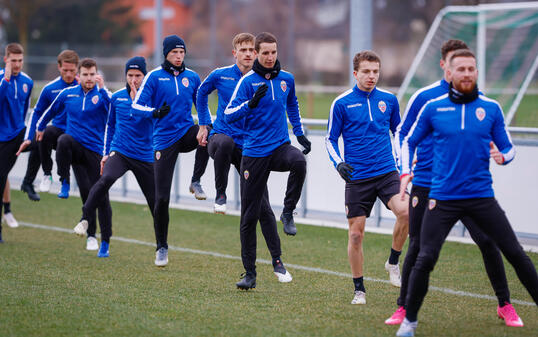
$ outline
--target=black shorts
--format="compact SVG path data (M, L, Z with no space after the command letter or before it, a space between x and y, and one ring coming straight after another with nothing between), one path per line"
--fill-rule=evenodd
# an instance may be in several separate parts
M345 184L345 199L346 215L348 219L359 216L364 216L369 217L372 209L378 196L385 206L389 209L388 203L393 196L399 194L400 184L399 174L395 171L369 178L356 180Z

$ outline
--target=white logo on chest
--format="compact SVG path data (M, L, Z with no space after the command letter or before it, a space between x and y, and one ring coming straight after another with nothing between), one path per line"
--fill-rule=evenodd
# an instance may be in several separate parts
M480 121L484 120L485 116L486 116L486 112L484 108L480 107L476 109L475 113L478 120Z
M379 109L383 114L386 110L387 106L385 102L383 101L379 101L378 106Z

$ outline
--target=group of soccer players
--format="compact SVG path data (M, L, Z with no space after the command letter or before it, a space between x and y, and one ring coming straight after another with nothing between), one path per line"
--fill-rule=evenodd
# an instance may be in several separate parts
M108 189L128 170L133 172L146 199L154 220L157 266L167 266L170 190L178 154L197 150L191 190L200 199L206 198L199 182L210 156L214 159L216 196L214 208L216 213L226 213L226 192L230 167L234 165L241 178L241 209L240 230L241 256L245 272L236 287L247 290L256 287L256 227L258 220L273 261L274 272L280 282L290 282L293 278L284 266L275 216L269 202L267 183L271 171L289 171L281 219L286 235L297 235L293 214L300 197L306 174L306 156L312 147L303 131L293 75L281 69L278 59L276 36L265 32L255 37L247 32L236 35L232 42L235 64L215 69L202 83L198 74L185 66L186 43L174 34L163 40L164 63L147 74L145 58L137 56L128 60L125 65L126 87L112 94L106 88L95 61L87 58L80 61L75 51L65 50L58 57L59 77L44 87L26 127L24 123L34 82L22 70L23 48L14 42L6 47L5 69L0 72L0 104L3 121L0 126L0 190L4 191L8 175L21 151L30 151L28 169L22 187L31 199L40 200L32 185L41 162L45 176L39 189L48 192L52 179L51 151L56 148L56 161L61 184L60 199L69 197L71 167L75 175L83 203L81 219L74 229L76 234L87 236L86 250L98 250L98 257L108 257L112 226ZM440 65L444 72L442 80L418 91L410 100L401 121L398 101L394 95L377 87L381 65L380 57L372 51L359 52L353 59L355 86L337 97L331 106L326 139L327 152L337 171L345 181L345 209L349 224L348 254L355 290L352 304L366 304L366 292L363 279L363 245L365 223L378 196L396 217L390 254L385 264L392 285L401 288L396 310L385 324L400 324L397 336L413 336L418 322L417 315L428 287L428 279L438 257L442 244L455 222L461 219L482 251L487 272L499 301L498 314L510 327L524 325L512 306L500 251L504 254L533 298L538 304L538 279L534 266L519 244L506 217L494 198L489 170L489 158L502 165L509 163L515 155L499 104L478 92L476 58L461 40L447 40L442 47ZM218 94L218 108L213 122L208 106L208 95L215 90ZM410 243L400 277L399 256L409 233ZM288 121L303 151L290 145ZM101 244L95 239L97 210L101 234ZM194 103L200 124L194 123L191 113ZM414 183L409 197L406 187L412 178ZM343 137L344 155L340 153L338 142Z
M504 213L494 197L489 166L490 156L499 165L508 164L514 157L515 151L504 122L503 112L497 102L483 95L477 88L477 59L462 40L448 40L442 45L440 66L444 72L443 79L416 92L409 101L402 121L395 96L376 87L382 60L373 52L365 51L357 54L352 62L357 85L337 97L331 106L326 139L326 145L329 156L338 172L345 181L345 208L349 223L348 254L355 286L355 295L351 304L366 304L366 299L363 278L363 260L362 245L365 223L377 196L396 216L391 253L385 265L393 285L400 287L397 309L384 323L391 325L401 324L396 336L414 336L418 321L418 312L428 289L429 273L433 270L443 243L456 222L461 219L482 252L487 273L499 302L496 313L509 326L519 327L524 325L511 304L501 252L513 266L520 280L538 305L538 279L535 267L520 245ZM410 241L401 276L399 272L398 257L408 232ZM338 142L342 136L344 145L344 159L340 154ZM407 185L414 179L410 199L407 193ZM390 131L394 134L394 145L390 139Z

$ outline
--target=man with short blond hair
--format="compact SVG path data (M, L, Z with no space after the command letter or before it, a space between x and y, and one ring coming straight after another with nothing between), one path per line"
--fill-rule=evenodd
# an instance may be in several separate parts
M6 46L5 51L4 61L6 65L4 69L0 71L0 114L1 118L0 129L0 191L4 191L8 175L15 163L17 158L19 148L24 139L25 129L24 121L29 107L33 82L31 78L22 71L24 60L24 51L21 45L17 43L11 43ZM39 167L39 161L38 152L35 150L36 146L32 144L28 166L24 182L33 181ZM30 198L37 196L38 201L39 197L35 192L32 185L23 183L23 187L27 187L24 191L28 194ZM2 239L0 225L0 242ZM2 209L2 205L0 205L0 215Z
M214 159L215 173L215 184L217 193L214 208L214 212L224 214L226 210L226 190L228 182L228 176L231 163L240 172L244 136L240 125L226 122L224 112L229 102L237 83L243 75L251 70L256 54L254 48L255 37L249 33L240 33L234 37L232 44L232 53L236 61L233 65L216 69L201 83L197 96L197 103L200 126L199 139L201 144L207 144L210 156ZM274 272L280 282L291 282L291 275L287 272L281 259L281 244L277 228L276 219L269 203L268 192L266 188L263 198L260 215L260 226L272 258ZM215 89L218 93L218 101L217 118L213 124L213 128L208 137L206 127L212 122L208 106L208 95Z
M341 177L345 180L345 209L349 224L348 241L348 256L355 288L355 295L351 304L366 304L363 268L364 263L363 246L365 223L378 196L386 207L392 211L396 217L393 233L393 239L389 257L385 264L385 268L389 274L391 285L400 287L399 256L407 237L408 225L408 211L407 200L402 200L398 197L399 189L399 177L393 153L390 132L394 133L400 121L399 106L396 96L376 86L379 78L381 61L378 55L372 51L363 51L355 55L353 62L353 74L356 80L356 85L336 98L331 106L325 143L330 158ZM341 135L344 143L344 158L341 157L338 142Z

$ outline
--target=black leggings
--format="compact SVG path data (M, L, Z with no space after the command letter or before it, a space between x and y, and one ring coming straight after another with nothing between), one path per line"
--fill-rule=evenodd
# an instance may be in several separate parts
M15 155L24 139L26 129L22 129L17 136L10 140L5 142L0 142L0 191L3 193L9 173L15 164L18 157ZM28 183L32 184L39 169L39 154L37 150L37 145L35 141L32 141L31 145L26 148L24 152L30 152L26 174L24 178L24 183ZM2 214L3 202L0 205L0 215ZM1 223L0 225L0 232L1 230Z
M284 210L293 211L300 197L306 173L306 160L301 151L287 143L276 149L270 156L260 158L243 156L241 163L241 211L240 228L241 254L244 267L246 271L255 273L256 249L256 225L258 220L262 221L262 217L266 211L265 208L269 205L267 189L267 182L271 171L280 171L278 172L290 171L284 203Z
M52 125L48 125L44 131L42 139L39 143L39 149L41 160L41 164L45 175L51 175L53 164L52 157L51 159L52 150L57 148L57 142L59 137L64 134L64 130L61 129Z
M91 221L95 222L95 212L101 201L108 195L108 191L115 182L129 170L132 171L145 197L153 217L154 202L155 198L153 163L141 161L127 157L116 151L112 151L109 156L103 169L103 173L100 178L93 186L90 191L87 199L82 208L83 214L82 218ZM101 235L103 241L109 242L112 234L112 223L100 223Z
M79 188L82 201L84 205L88 198L90 190L100 177L100 163L102 156L86 148L79 143L69 134L63 134L58 138L58 142L56 154L56 160L58 167L58 174L62 180L65 179L69 182L69 171L71 165ZM102 228L111 228L111 223L112 213L108 193L106 193L99 201L98 207L99 215L99 223ZM95 210L89 217L88 236L95 236L96 229Z
M485 267L492 286L498 299L499 305L504 305L505 302L510 302L510 295L505 273L504 264L499 250L493 241L476 224L471 217L466 216L461 220L469 232L471 237L478 246L481 251ZM425 210L428 203L429 188L415 185L412 187L409 208L409 244L402 270L400 295L397 301L397 306L404 306L406 297L409 278L412 268L415 264L419 252L420 244L420 232Z
M179 153L186 153L195 150L202 153L196 156L197 158L202 157L209 157L207 153L207 147L199 146L196 137L199 129L199 125L193 125L180 139L169 147L155 152L154 156L155 162L154 161L155 200L154 215L157 250L162 247L168 248L167 240L169 221L169 211L170 195L175 166ZM200 168L195 165L195 175L197 170L200 172ZM195 177L193 174L193 182Z
M226 191L228 183L228 176L231 164L233 164L239 173L241 159L242 157L241 149L237 146L232 138L224 134L215 134L210 137L207 147L209 155L213 158L214 162L215 181L216 193L217 198L221 195L226 195Z
M428 208L425 213L420 236L420 250L415 264L412 269L409 279L408 293L406 299L406 316L409 321L416 321L419 309L428 290L429 276L437 261L442 246L448 234L457 220L467 216L471 218L481 230L493 240L510 263L514 268L519 279L534 300L538 305L538 276L535 268L530 258L526 255L518 241L503 210L499 206L495 198L477 198L473 199L442 201L430 199Z

